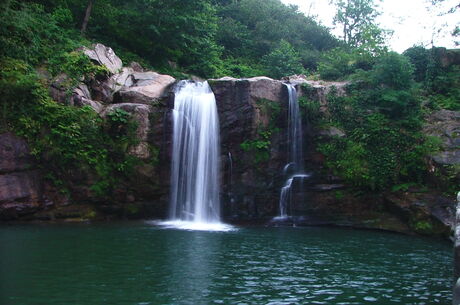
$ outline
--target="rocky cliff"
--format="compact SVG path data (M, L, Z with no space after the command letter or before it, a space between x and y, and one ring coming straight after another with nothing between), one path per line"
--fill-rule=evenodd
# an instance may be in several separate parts
M35 170L25 142L11 134L2 134L0 141L0 218L5 219L44 219L67 218L85 219L110 215L132 217L164 217L167 211L171 141L171 110L173 105L175 78L144 70L135 62L125 67L110 48L97 44L93 48L81 50L95 63L106 66L110 72L105 79L94 79L80 84L69 94L62 85L65 75L61 75L52 81L50 92L55 101L76 106L89 106L103 118L118 109L128 112L137 123L136 137L138 141L127 151L142 160L124 186L115 190L111 202L95 202L87 185L79 186L69 198L58 195L53 188L44 184L39 171ZM268 222L278 213L279 192L289 173L282 173L287 161L287 123L288 94L285 81L295 85L299 94L320 102L320 115L327 115L328 109L327 95L332 90L340 95L346 94L347 83L331 83L307 80L302 77L290 77L281 81L263 77L238 79L226 78L208 80L216 96L221 132L222 191L221 196L224 207L224 218L228 221ZM305 157L306 169L312 176L302 181L294 181L294 198L291 210L298 224L331 224L383 229L403 232L424 231L429 225L438 234L449 234L453 211L453 202L435 194L423 194L416 192L396 193L380 196L355 194L339 179L324 169L324 157L316 151L316 143L332 137L347 136L338 128L315 129L304 119ZM432 158L434 163L458 164L458 134L459 114L454 112L446 113L442 111L427 119L426 132L445 139L445 150Z

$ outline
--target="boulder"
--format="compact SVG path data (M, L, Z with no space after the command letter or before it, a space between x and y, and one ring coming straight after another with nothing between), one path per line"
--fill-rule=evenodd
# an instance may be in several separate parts
M125 87L129 87L133 86L134 81L132 75L135 71L133 68L129 67L123 67L121 71L120 72L113 75L109 78L108 83L114 93Z
M92 108L98 114L102 112L104 108L104 106L99 102L84 98L78 98L74 99L74 105L77 106L83 107L84 106L88 106Z
M116 84L125 83L115 95L114 100L115 103L122 103L151 104L159 100L167 97L170 86L175 83L176 79L168 75L164 75L153 72L134 72L125 76L127 74L121 74L116 81Z
M326 138L330 138L337 137L341 138L346 136L345 132L335 127L331 126L331 127L324 128L319 130L318 133L319 136Z
M83 50L84 54L88 56L93 62L99 65L103 65L113 74L117 73L122 67L122 62L120 58L116 55L113 50L109 47L104 46L103 44L98 43L89 48L84 47Z
M150 114L153 110L152 106L147 105L143 104L126 103L114 104L108 106L101 114L102 118L116 109L120 109L130 113L137 124L136 137L139 141L139 144L129 149L129 153L142 159L147 159L150 157L150 153L148 141L148 138L150 130Z

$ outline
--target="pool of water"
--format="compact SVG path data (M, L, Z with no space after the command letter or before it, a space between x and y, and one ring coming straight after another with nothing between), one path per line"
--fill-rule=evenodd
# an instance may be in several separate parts
M194 304L379 304L449 304L451 300L452 255L451 245L447 242L380 232L332 228L240 228L236 231L216 232L176 230L152 226L148 223L114 223L85 225L17 225L0 227L0 305L105 304Z

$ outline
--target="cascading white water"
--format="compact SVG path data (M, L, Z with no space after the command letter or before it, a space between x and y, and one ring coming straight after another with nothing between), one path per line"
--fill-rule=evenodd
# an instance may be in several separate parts
M289 164L292 164L294 174L298 174L303 172L303 151L302 130L302 126L301 115L298 101L297 92L294 86L290 84L286 84L288 91L289 96L288 119L288 142L290 146L289 153Z
M288 122L288 140L289 146L288 157L289 159L287 164L284 169L284 172L291 172L292 176L287 180L281 191L279 205L280 214L278 218L282 219L288 217L288 207L291 201L291 190L294 179L303 179L310 176L304 173L303 158L302 126L301 116L298 101L297 92L294 86L290 84L286 84L289 97Z
M200 228L202 224L207 225L220 224L219 177L220 150L219 145L219 125L215 97L207 82L200 82L180 81L175 94L173 114L173 142L171 175L170 220L190 223L192 229Z

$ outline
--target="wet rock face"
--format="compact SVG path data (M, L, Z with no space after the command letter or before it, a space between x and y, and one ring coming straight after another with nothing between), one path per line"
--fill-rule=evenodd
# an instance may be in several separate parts
M235 219L255 219L276 215L278 206L279 186L278 178L287 159L285 155L285 136L281 130L286 122L287 89L282 82L264 77L245 79L226 78L209 81L216 98L220 122L222 173L222 195L225 217ZM261 149L256 147L257 141L267 141L267 147ZM264 132L269 135L264 137ZM244 143L249 145L245 147Z
M27 143L22 139L17 137L10 133L0 134L0 219L7 220L16 218L22 215L33 213L40 207L42 199L42 184L40 175L38 171L33 169L33 164Z
M26 141L13 135L12 133L5 133L0 135L0 173L5 173L24 170L30 167L32 162L29 152L29 149Z

